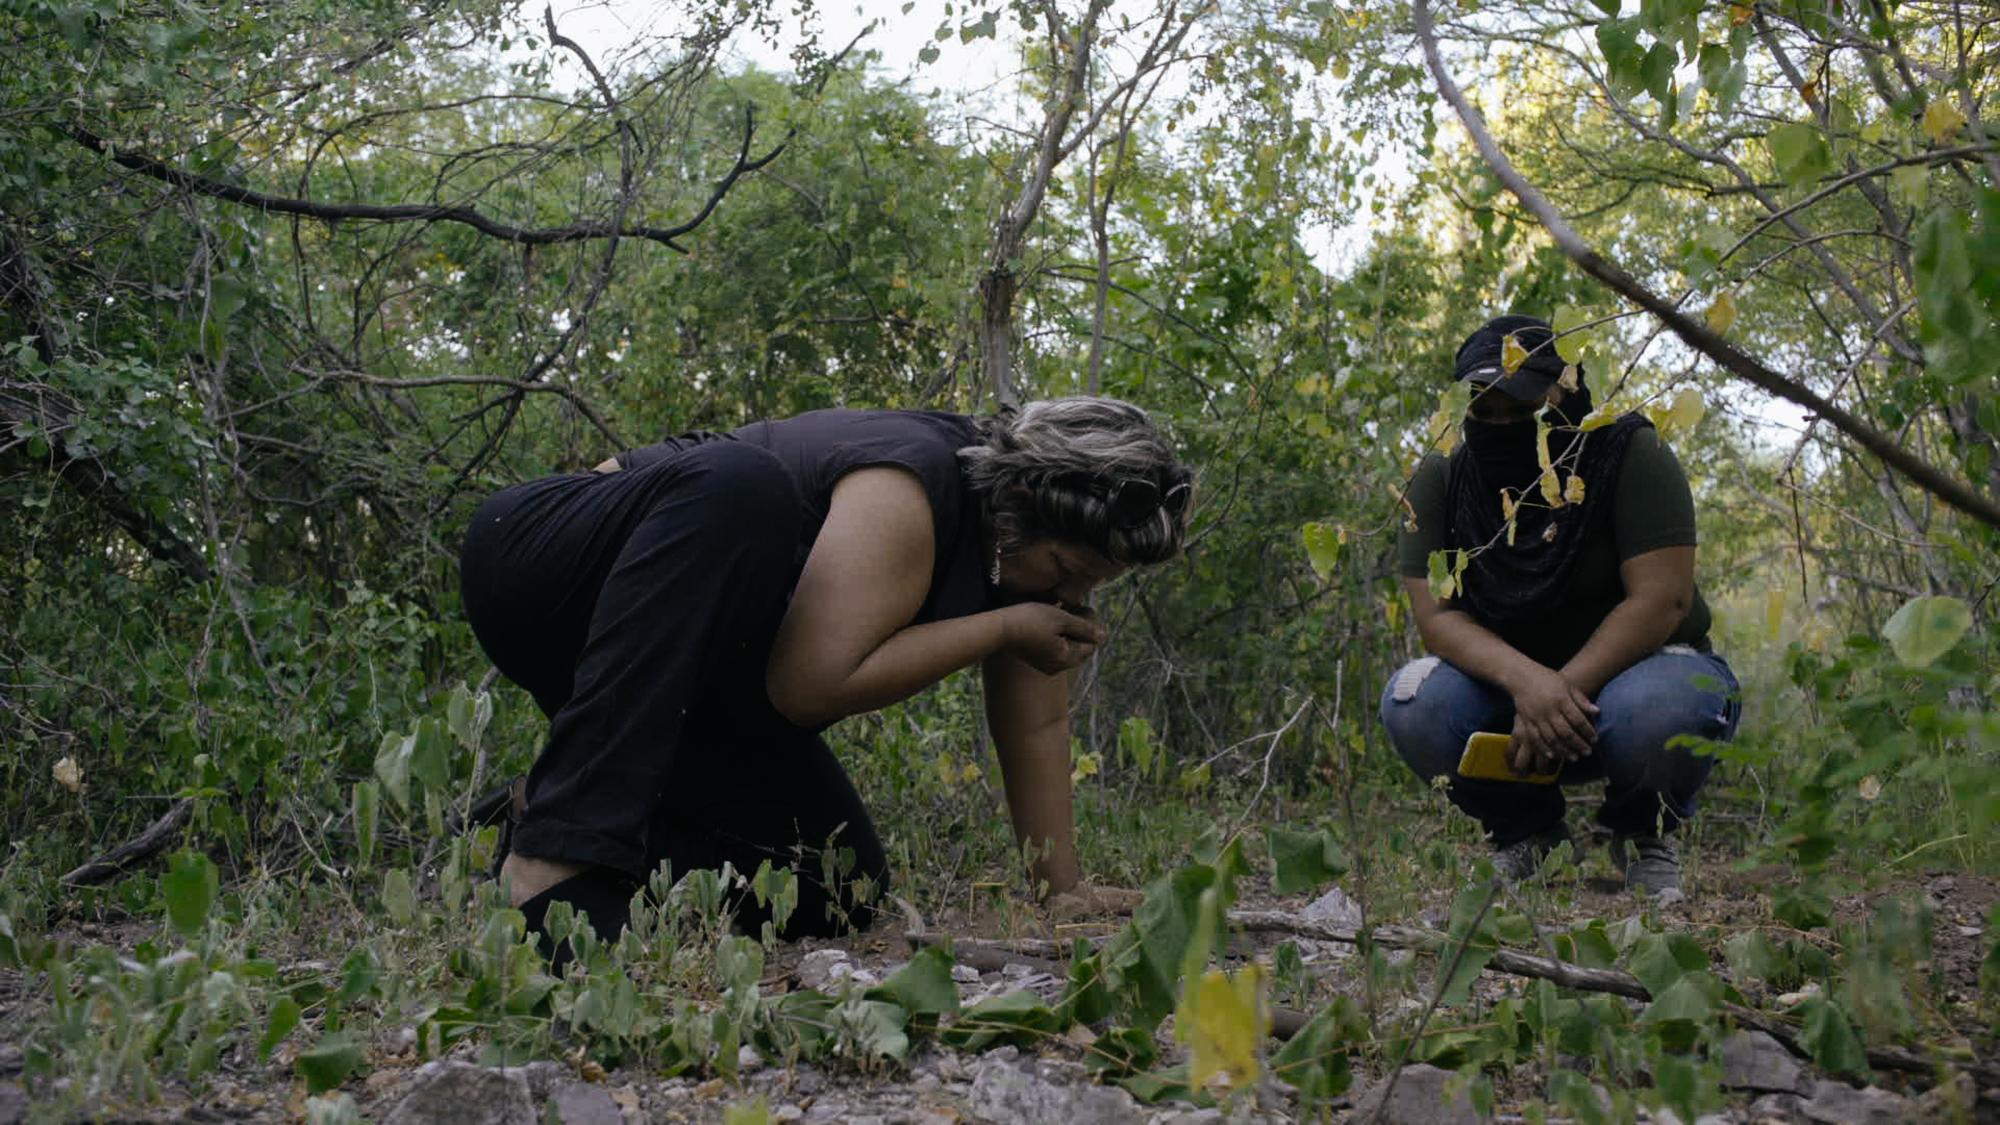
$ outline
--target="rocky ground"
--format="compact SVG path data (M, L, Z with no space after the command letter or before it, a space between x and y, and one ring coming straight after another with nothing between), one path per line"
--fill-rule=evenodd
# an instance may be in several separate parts
M1059 1038L1028 1054L1008 1046L976 1055L922 1047L907 1067L864 1075L848 1069L769 1065L745 1047L737 1080L670 1078L628 1070L605 1071L581 1059L501 1069L475 1066L470 1045L458 1057L424 1063L415 1056L411 1029L389 1028L379 1035L367 1071L344 1089L362 1118L395 1124L504 1125L559 1121L579 1125L624 1125L635 1122L722 1122L730 1111L761 1103L770 1121L870 1122L939 1125L950 1122L1125 1123L1291 1121L1298 1108L1288 1088L1272 1081L1220 1108L1141 1104L1124 1090L1096 1084L1083 1067L1080 1042ZM2000 1121L2000 1089L1980 1090L1966 1077L1860 1087L1816 1073L1766 1034L1740 1031L1726 1046L1723 1064L1732 1104L1701 1123L1799 1122L1826 1125ZM199 1092L170 1088L146 1106L105 1107L104 1119L164 1121L297 1120L306 1117L307 1101L283 1051L267 1066L228 1069ZM1420 1125L1482 1121L1447 1070L1412 1065L1395 1074L1363 1074L1333 1112L1334 1119ZM848 941L781 948L766 974L775 987L838 991L848 980L865 986L892 973L910 953L899 934L872 934ZM1981 925L2000 888L1994 881L1959 874L1925 881L1937 920L1936 964L1947 990L1973 988L1985 946ZM1064 984L1055 965L1027 958L955 970L965 1004L1023 988L1054 1001ZM22 1120L32 1109L19 1081L20 1049L0 1045L0 1125ZM1290 909L1341 927L1360 922L1357 906L1337 890L1308 903L1267 900L1244 905ZM1726 924L1759 904L1719 893L1680 907L1688 925ZM1540 1081L1527 1074L1496 1079L1497 1121L1514 1121ZM1300 941L1306 962L1327 979L1339 978L1352 951L1341 945ZM1566 910L1580 918L1617 916L1631 904L1587 887ZM967 914L935 923L954 933L1008 936L995 919ZM1477 987L1490 1001L1514 982L1489 972ZM1838 905L1851 914L1870 907L1865 895ZM1255 956L1267 952L1274 940L1235 952ZM0 1044L8 1038L5 1005L0 1005ZM1396 1002L1405 1010L1422 1002L1411 995ZM1067 936L1093 927L1067 926Z

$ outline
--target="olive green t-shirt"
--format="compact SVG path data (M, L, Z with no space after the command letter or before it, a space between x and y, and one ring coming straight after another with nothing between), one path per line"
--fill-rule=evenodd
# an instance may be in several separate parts
M1545 666L1560 667L1578 652L1625 594L1619 568L1625 560L1655 550L1698 543L1692 495L1680 463L1649 427L1631 436L1619 470L1611 509L1598 534L1580 546L1564 602L1544 619L1503 628L1481 621L1515 648ZM1398 538L1398 570L1403 577L1426 578L1431 552L1450 548L1447 494L1449 458L1435 453L1425 456L1410 481L1407 497L1414 514L1415 530L1405 527ZM1697 585L1688 613L1665 643L1689 645L1706 652L1712 617ZM1490 549L1506 550L1504 543Z

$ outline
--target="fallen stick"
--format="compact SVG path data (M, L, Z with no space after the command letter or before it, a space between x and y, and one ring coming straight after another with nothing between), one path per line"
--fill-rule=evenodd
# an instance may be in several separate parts
M183 798L134 838L63 875L60 882L74 886L90 885L103 882L117 875L133 863L161 851L172 842L191 815L194 798Z
M1502 948L1495 951L1487 966L1512 975L1538 979L1581 990L1609 993L1639 1000L1650 1000L1650 993L1636 977L1618 970L1588 968ZM1247 932L1282 933L1310 939L1356 945L1362 938L1355 932L1276 911L1231 911L1228 918L1232 925ZM1369 940L1377 946L1434 952L1451 942L1447 936L1433 932L1402 927L1378 927L1370 933Z
M1514 950L1498 949L1485 968L1521 977L1546 980L1565 988L1610 994L1648 1003L1653 995L1634 975L1618 970L1588 968ZM951 939L948 935L908 934L912 946L950 941L961 962L984 971L994 971L1009 963L1020 963L1057 976L1067 971L1063 961L1071 951L1065 943L1033 938L998 939ZM1230 911L1228 918L1233 927L1244 932L1276 933L1352 945L1360 943L1360 933L1275 911ZM1983 1085L2000 1084L2000 1068L1974 1059L1939 1060L1897 1046L1866 1046L1866 1059L1876 1069L1935 1075L1941 1062L1964 1069ZM1726 1003L1722 1009L1740 1026L1768 1033L1795 1056L1810 1062L1812 1057L1792 1027L1757 1010ZM1374 945L1436 953L1452 940L1436 932L1403 927L1378 927L1369 936ZM1273 1035L1289 1040L1310 1017L1305 1013L1273 1008Z

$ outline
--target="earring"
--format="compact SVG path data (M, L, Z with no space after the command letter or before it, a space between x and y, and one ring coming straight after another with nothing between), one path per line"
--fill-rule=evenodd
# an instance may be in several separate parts
M1000 580L1001 560L1000 548L996 546L988 576L990 585L997 586Z

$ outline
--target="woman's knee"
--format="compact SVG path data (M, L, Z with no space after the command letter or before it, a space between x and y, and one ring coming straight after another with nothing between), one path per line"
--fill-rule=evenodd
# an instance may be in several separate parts
M1466 729L1452 679L1464 675L1434 655L1413 661L1398 670L1383 690L1378 711L1392 746L1417 775L1427 779L1453 771L1470 729Z

